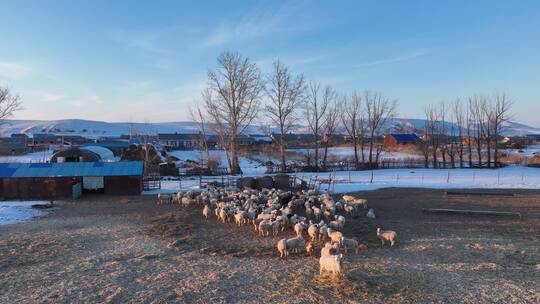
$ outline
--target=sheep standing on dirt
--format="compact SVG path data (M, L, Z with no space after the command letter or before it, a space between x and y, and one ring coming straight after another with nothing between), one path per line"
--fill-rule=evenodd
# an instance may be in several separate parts
M295 251L293 252L298 253L305 245L305 241L301 235L294 238L287 239L286 241L287 255L290 250Z
M208 205L205 205L202 212L203 213L203 217L206 219L208 219L210 212L210 207L209 209Z
M304 230L304 224L300 223L296 223L294 226L294 230L297 236L298 238L298 236L302 236L302 234Z
M306 243L306 252L308 256L313 257L314 257L314 247L313 242L310 241Z
M329 242L325 243L324 247L321 248L321 257L324 256L329 256L340 253L339 252L339 247L337 244L333 244Z
M353 205L346 204L344 207L344 211L349 215L353 216L356 210L355 209Z
M328 238L328 230L327 226L323 224L324 225L320 225L319 230L319 242L325 242Z
M386 231L381 229L382 228L377 228L377 237L380 239L383 247L385 243L385 241L389 242L391 247L395 246L394 245L397 241L397 234L395 231L387 230Z
M275 219L272 223L272 226L273 236L277 236L279 234L279 230L281 226L280 222L276 220Z
M336 276L340 276L342 272L342 268L343 256L344 255L340 254L339 255L321 256L319 261L320 265L320 275L322 275L324 271L326 271L330 272L334 275Z
M366 215L366 217L373 219L377 218L376 217L375 214L374 209L369 209L369 210Z
M258 227L259 235L264 236L269 236L272 229L272 222L269 220L264 220L260 222Z
M225 223L227 220L227 213L224 209L220 209L219 212L218 218L220 222Z
M283 258L287 256L288 255L287 248L287 239L281 239L277 244L277 249L280 254L280 257Z
M343 234L341 232L333 230L334 229L328 228L328 235L332 242L336 242L337 243L341 246L342 245L341 243L343 238Z
M246 219L247 215L245 211L238 211L238 212L234 214L235 222L237 226L239 226L243 225L246 221Z
M346 253L348 253L348 249L353 249L355 250L355 254L358 254L358 249L359 245L358 241L354 239L344 238L341 241L343 249L344 248Z
M314 242L317 240L319 231L318 225L314 224L311 224L308 228L307 233L308 231L308 236L310 237L312 242Z

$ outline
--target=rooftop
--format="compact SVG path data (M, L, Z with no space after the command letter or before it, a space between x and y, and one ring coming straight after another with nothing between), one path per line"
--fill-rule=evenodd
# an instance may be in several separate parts
M84 176L89 177L96 176L127 176L142 175L143 171L143 162L69 162L67 163L0 163L0 178L26 178L49 177L80 177Z

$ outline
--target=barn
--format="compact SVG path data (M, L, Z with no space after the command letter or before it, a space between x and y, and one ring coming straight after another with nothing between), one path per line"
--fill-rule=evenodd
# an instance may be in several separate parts
M143 162L69 162L67 163L0 163L0 198L7 199L43 199L76 198L89 191L111 195L140 195L142 191Z

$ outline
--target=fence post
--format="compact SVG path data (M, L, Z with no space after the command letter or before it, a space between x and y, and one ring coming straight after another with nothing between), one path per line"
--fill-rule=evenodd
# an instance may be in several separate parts
M349 178L349 183L351 183L351 171L348 172Z
M371 176L370 183L373 183L374 175L374 171L372 168L371 172Z
M499 186L500 182L500 170L497 170L497 183Z
M448 184L450 180L450 170L448 170L447 181Z
M424 172L422 172L421 181L422 184L424 184Z

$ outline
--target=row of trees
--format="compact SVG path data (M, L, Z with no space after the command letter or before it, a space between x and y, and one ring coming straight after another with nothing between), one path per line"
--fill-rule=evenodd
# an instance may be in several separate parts
M379 94L366 91L362 94L354 93L349 96L341 96L330 86L324 86L316 82L307 82L302 74L294 75L285 64L279 61L274 62L272 70L267 74L262 74L258 67L247 58L233 52L224 52L217 59L217 68L208 72L208 86L202 93L203 100L202 107L198 106L192 112L193 119L197 121L204 139L208 129L207 121L214 128L227 155L232 174L242 173L239 163L237 137L257 118L267 122L278 129L278 142L280 153L282 172L286 171L286 136L299 119L305 119L313 135L315 149L314 162L315 170L326 166L330 138L335 134L339 126L343 125L353 140L355 152L355 161L358 167L360 160L372 167L378 160L383 145L375 140L386 121L394 115L397 103ZM364 154L364 146L368 150L367 160ZM361 159L358 155L358 146L361 150ZM323 152L322 159L320 153L321 148Z
M424 139L420 145L424 160L425 167L429 166L430 160L433 167L464 167L483 166L485 161L487 167L498 166L499 162L499 144L504 123L510 119L509 114L512 104L506 94L498 93L492 96L474 96L467 98L465 102L459 98L449 104L443 103L436 105L429 105L424 109L426 121L424 129Z

